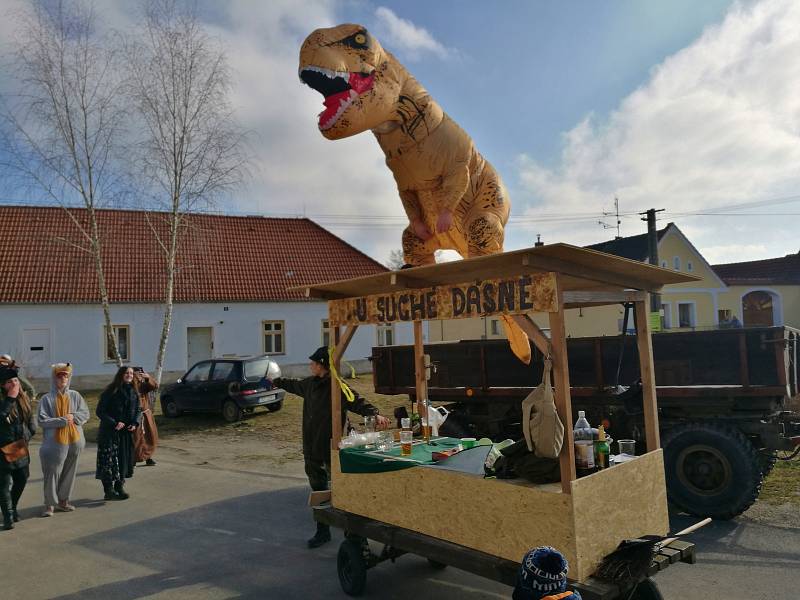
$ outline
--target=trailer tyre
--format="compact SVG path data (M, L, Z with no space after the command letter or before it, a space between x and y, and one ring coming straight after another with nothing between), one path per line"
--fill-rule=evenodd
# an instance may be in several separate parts
M640 582L636 587L632 595L627 597L630 600L664 600L663 597L655 583L652 579L647 578Z
M731 519L748 509L755 501L759 493L762 479L762 466L758 453L749 440L737 429L719 423L691 423L674 428L667 433L663 441L667 489L670 502L692 515L720 519Z
M338 551L337 560L337 568L340 584L344 592L349 595L355 597L362 595L364 591L366 582L367 567L360 542L350 539L345 539L341 544Z

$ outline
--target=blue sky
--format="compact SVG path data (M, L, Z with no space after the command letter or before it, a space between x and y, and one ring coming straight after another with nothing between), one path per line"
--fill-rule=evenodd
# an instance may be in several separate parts
M204 0L199 3L207 26L224 44L236 76L232 99L240 121L253 132L253 177L240 191L217 208L228 213L309 216L381 262L398 246L405 221L393 181L373 136L367 133L333 143L317 132L316 115L322 108L321 97L296 78L299 44L313 29L350 21L363 24L424 84L444 109L473 137L479 150L499 170L511 193L512 217L507 228L506 249L531 246L539 233L545 242L595 243L614 236L598 224L619 196L623 236L646 230L636 213L651 207L667 209L662 222L675 221L712 264L779 256L800 250L793 225L800 210L800 108L800 3L784 0L732 2L727 0L527 1L479 2L475 1L241 0L219 3ZM107 27L126 28L132 17L132 3L110 0L96 4ZM0 8L24 7L23 0L0 0ZM0 41L13 27L0 19Z

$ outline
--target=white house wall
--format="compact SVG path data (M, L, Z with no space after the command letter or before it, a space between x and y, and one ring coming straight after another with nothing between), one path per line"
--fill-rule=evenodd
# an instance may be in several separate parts
M227 354L245 355L263 353L262 322L266 320L280 320L285 322L285 353L274 357L289 375L301 375L307 373L308 356L322 343L321 330L322 320L327 318L327 305L323 302L286 302L279 303L175 304L165 363L166 380L173 379L187 369L187 327L211 327L213 339L213 356L218 357ZM48 329L50 342L48 362L71 361L77 377L100 376L107 378L115 372L115 364L103 360L103 317L100 305L5 305L0 310L0 353L8 353L25 363L27 350L21 346L25 329ZM147 371L154 368L162 321L163 307L152 304L118 304L111 307L112 323L130 326L130 364L143 366ZM375 326L363 326L357 331L345 355L345 359L363 369L368 363L360 362L371 354L371 349L376 343ZM395 344L413 344L413 332L410 324L396 324L395 329ZM46 368L28 374L34 378L47 377Z

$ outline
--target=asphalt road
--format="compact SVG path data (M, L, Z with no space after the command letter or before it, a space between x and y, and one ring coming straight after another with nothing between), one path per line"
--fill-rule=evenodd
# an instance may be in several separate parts
M22 520L13 531L0 533L3 580L0 597L25 599L176 599L213 600L231 598L344 598L336 574L336 554L341 534L335 531L334 542L311 552L304 544L314 529L306 503L308 492L300 464L276 475L218 468L178 452L161 450L157 467L140 467L127 487L132 496L128 501L103 503L100 483L94 480L95 449L90 447L83 453L73 502L79 507L75 513L58 513L52 518L40 518L41 479L38 461L34 461L31 480L21 503ZM699 562L695 565L674 565L655 578L665 598L678 600L741 599L800 599L800 529L735 521L711 524L693 536L699 547ZM395 563L385 562L369 572L365 597L397 600L510 598L510 588L452 568L435 572L423 558L405 555ZM679 529L692 522L687 517L676 517L673 529Z

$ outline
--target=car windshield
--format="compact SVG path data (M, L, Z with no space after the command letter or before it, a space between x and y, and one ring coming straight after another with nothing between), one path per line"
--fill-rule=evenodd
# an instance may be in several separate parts
M265 377L270 360L266 357L260 359L244 362L244 376L247 381L257 381Z

